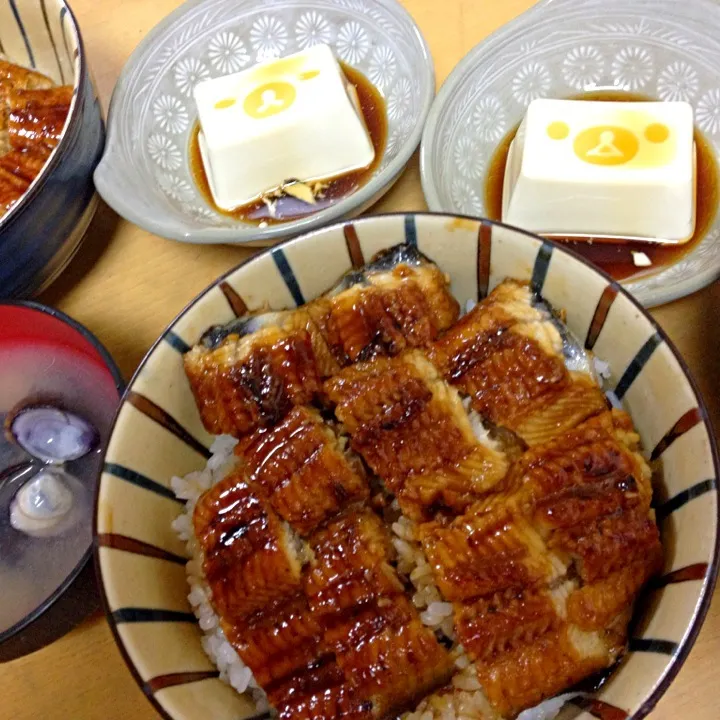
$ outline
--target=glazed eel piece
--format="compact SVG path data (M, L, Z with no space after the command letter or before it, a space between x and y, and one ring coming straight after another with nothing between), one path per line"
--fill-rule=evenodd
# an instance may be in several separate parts
M471 405L483 418L493 424L512 431L530 446L548 441L555 435L571 429L588 418L607 409L607 402L596 381L590 358L542 303L536 302L527 284L510 280L502 283L431 346L429 356L444 378L471 400Z
M53 87L52 81L40 73L0 60L0 215L4 214L19 200L42 169L61 136L72 101L73 90L71 86Z
M526 285L509 280L454 326L450 302L442 313L401 314L397 295L378 304L377 287L398 284L403 293L418 283L412 272L394 270L380 282L346 280L335 291L298 310L255 317L210 332L186 358L186 369L207 428L240 436L238 475L208 491L196 509L196 531L204 550L215 601L229 638L284 717L378 717L403 709L444 682L453 671L448 656L408 602L391 562L388 534L377 517L361 506L370 495L360 467L337 443L335 433L317 412L304 406L320 397L331 402L356 451L396 497L404 513L419 523L418 535L444 598L453 603L456 631L495 710L509 717L614 662L624 650L632 601L662 559L659 538L649 503L651 495L648 466L637 452L639 440L626 413L610 412L583 354L575 351L546 309L536 306ZM204 530L201 507L210 507L209 517L228 517L222 509L245 491L238 508L262 507L261 519L247 522L262 528L249 559L241 551L251 533L240 523L238 553L224 547L220 573L213 566L212 534ZM486 420L514 433L527 450L508 468L508 457L476 439L460 395ZM411 684L390 672L396 666L418 681ZM268 637L279 643L277 653L266 654ZM446 282L430 286L449 296ZM333 578L330 588L317 580Z
M499 714L509 718L612 664L625 651L631 606L645 582L661 568L662 550L651 504L650 470L638 450L640 441L626 412L611 411L594 378L590 361L542 306L536 307L526 284L507 281L423 352L415 351L346 368L325 383L326 392L351 439L351 445L394 493L404 514L416 522L417 534L443 599L452 603L455 631L490 702ZM514 432L524 449L507 470L507 463L490 462L494 453L461 430L467 421L459 396L465 396L473 409L500 430ZM485 466L467 465L468 456L485 458Z
M460 514L502 480L509 468L504 454L482 444L476 439L468 416L457 392L444 381L421 351L411 351L394 358L383 358L349 367L325 382L325 391L339 419L351 437L351 446L383 481L387 490L396 497L403 512L414 520L430 519L438 513L446 516Z
M10 97L13 92L21 90L47 89L52 87L53 83L48 77L39 73L0 59L0 155L8 151L10 147L7 135L8 122L10 110Z
M458 319L459 306L450 293L447 278L414 248L400 245L379 256L362 271L352 271L331 291L296 310L266 313L244 317L225 326L211 328L185 357L185 369L205 427L212 433L240 436L259 427L271 426L293 406L307 404L320 392L322 380L355 362L396 355L409 348L426 347Z
M650 506L652 492L649 467L638 451L639 439L626 412L606 410L522 453L509 469L499 454L473 440L472 433L461 431L467 421L459 400L419 352L353 365L326 382L326 391L351 438L351 445L394 493L404 514L417 522L417 533L443 599L453 604L455 630L494 709L509 718L614 663L625 649L627 625L634 599L647 580L659 570L662 554L658 532Z
M421 540L442 594L453 603L457 636L473 663L481 684L496 710L508 717L551 697L591 674L611 666L625 650L632 603L647 580L660 569L663 554L651 504L650 470L638 450L638 440L628 414L615 410L597 416L549 442L532 448L510 469L502 492L489 495L450 524L428 523L419 528Z
M211 353L191 351L189 375L197 388L198 375L191 376L204 362L204 418L212 427L231 428L239 441L235 449L236 463L228 475L199 499L193 516L195 533L203 553L203 568L227 639L252 671L281 718L378 718L397 714L449 679L453 667L449 655L431 630L423 625L391 563L394 550L386 526L367 506L370 488L363 464L345 446L334 425L308 404L322 388L309 329L296 322L292 325L268 322L247 335L227 334Z
M281 718L379 718L401 711L449 679L453 667L448 654L405 596L404 588L390 562L393 551L389 535L380 518L364 507L351 506L301 541L261 495L250 491L241 471L226 478L199 498L194 517L196 534L204 552L204 568L226 637L249 667Z

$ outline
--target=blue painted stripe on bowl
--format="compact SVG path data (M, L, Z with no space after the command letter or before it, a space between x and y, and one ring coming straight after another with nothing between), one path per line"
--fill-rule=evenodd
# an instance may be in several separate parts
M297 306L303 305L305 301L304 297L294 273L282 248L276 248L271 251L272 257L281 275Z
M543 289L549 268L549 266L553 251L553 246L546 242L543 242L536 257L533 269L531 284L531 288L535 293L542 294Z
M618 399L622 400L632 384L638 376L651 357L656 348L661 344L662 340L659 334L655 333L644 344L630 363L620 379L616 387L615 392Z
M712 491L717 490L717 480L714 478L700 482L681 492L671 498L656 508L656 515L659 521L665 518L693 500Z
M8 0L12 12L14 16L23 39L32 69L36 67L36 64L33 52L23 23L18 9L15 0Z
M175 622L192 623L198 622L196 618L192 613L177 611L148 608L122 608L112 612L112 618L117 623Z
M49 41L53 49L54 54L59 73L61 84L65 84L66 82L64 72L58 51L58 49L50 27L49 19L46 0L41 0L41 10Z
M70 51L67 41L67 36L65 30L65 22L68 12L66 7L62 7L60 11L60 25L62 29L63 42L67 58L72 58L75 56Z
M405 242L413 247L417 247L418 243L417 236L416 219L414 214L406 214L404 221L404 226Z
M670 655L674 655L678 648L678 643L672 641L646 638L630 638L628 647L630 652L647 652Z
M103 467L103 471L120 479L149 491L167 498L183 505L184 502L176 497L172 490L140 473L132 470L122 465L114 463L106 462Z
M163 338L167 343L181 354L187 353L191 348L185 341L172 331L168 331Z

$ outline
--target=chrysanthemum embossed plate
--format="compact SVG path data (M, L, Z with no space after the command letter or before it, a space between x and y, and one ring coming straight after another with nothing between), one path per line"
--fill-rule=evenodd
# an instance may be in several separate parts
M488 169L499 142L521 121L529 102L540 97L573 97L580 93L605 89L623 90L665 101L685 100L693 106L696 125L717 155L720 151L720 4L711 0L690 0L681 3L674 0L542 0L538 5L479 44L459 64L442 87L428 117L422 141L421 170L424 191L430 210L488 216L484 192ZM704 238L676 263L623 283L646 307L662 304L697 291L720 277L720 217L716 216Z
M136 49L116 85L110 108L106 151L94 177L99 192L112 208L130 221L158 235L187 242L200 243L266 244L362 212L387 192L399 176L418 145L435 90L433 65L426 43L410 15L394 0L189 0L157 25ZM208 203L196 182L189 161L189 147L197 116L192 90L200 81L242 71L259 62L304 50L316 44L329 44L341 61L364 75L384 97L388 125L384 153L366 182L324 209L297 219L263 227L220 213Z

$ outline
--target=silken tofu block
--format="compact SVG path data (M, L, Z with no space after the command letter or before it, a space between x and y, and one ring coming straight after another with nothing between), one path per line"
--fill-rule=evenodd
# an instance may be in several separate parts
M503 191L503 221L541 234L632 238L678 243L688 241L693 235L696 219L696 153L693 136L693 111L689 104L681 102L616 102L542 99L532 102L509 152Z
M221 209L230 210L249 203L291 179L307 182L335 177L370 165L374 158L374 148L359 107L354 89L348 82L329 46L319 45L294 55L267 61L245 71L199 83L194 90L201 128L199 141L202 158L214 200Z

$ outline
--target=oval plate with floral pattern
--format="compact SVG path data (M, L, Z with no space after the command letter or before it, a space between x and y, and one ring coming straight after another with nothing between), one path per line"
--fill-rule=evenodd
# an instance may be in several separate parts
M430 112L423 137L421 155L422 183L430 210L485 216L484 187L487 170L499 142L522 118L529 103L539 97L568 97L582 92L608 88L636 92L667 101L687 100L694 106L696 124L720 154L720 4L712 0L545 0L482 42L463 59L444 84ZM623 283L646 307L662 304L699 290L720 277L720 220L717 216L705 238L680 261L654 274Z
M263 244L325 225L341 218L359 214L390 188L417 147L435 90L433 65L426 43L414 22L397 0L189 0L155 27L133 53L116 85L110 108L106 151L94 177L99 193L121 216L158 235L187 242ZM364 74L382 92L386 102L388 129L385 151L376 171L364 185L332 205L302 219L262 228L216 212L205 200L194 181L188 161L189 140L197 117L192 89L200 81L244 70L263 60L288 55L321 43L330 45L341 60Z

